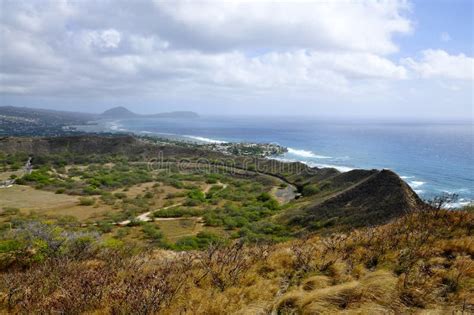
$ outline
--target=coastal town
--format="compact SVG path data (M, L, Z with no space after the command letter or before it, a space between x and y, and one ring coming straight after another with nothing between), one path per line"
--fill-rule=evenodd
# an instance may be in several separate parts
M243 156L253 156L264 157L277 156L288 152L287 148L277 144L269 143L234 143L226 142L224 143L216 143L208 144L204 145L205 148L228 155Z

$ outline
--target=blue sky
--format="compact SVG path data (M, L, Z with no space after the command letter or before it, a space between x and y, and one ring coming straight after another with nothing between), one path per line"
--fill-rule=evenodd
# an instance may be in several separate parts
M472 56L474 39L473 34L473 29L474 1L470 0L434 0L432 1L422 0L412 1L413 13L409 14L415 25L415 29L412 36L401 36L396 40L400 43L401 49L400 55L405 57L416 54L427 47L435 47L440 48L452 54L466 53ZM442 33L449 34L450 40L442 40Z
M125 106L137 112L149 113L173 110L192 110L205 114L252 114L398 118L473 119L473 1L464 0L444 1L425 1L392 0L380 1L356 0L271 2L267 1L170 1L138 0L71 1L65 0L25 1L1 0L0 5L0 105L30 106L79 111L99 112L114 106Z

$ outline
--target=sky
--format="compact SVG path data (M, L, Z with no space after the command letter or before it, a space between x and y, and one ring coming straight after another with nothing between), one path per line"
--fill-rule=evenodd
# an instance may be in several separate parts
M473 120L474 60L474 0L367 1L363 0L273 1L191 1L61 0L0 0L0 105L36 107L87 112L99 112L115 106L124 106L138 113L154 113L175 110L191 110L208 115L292 115L364 118L454 119Z

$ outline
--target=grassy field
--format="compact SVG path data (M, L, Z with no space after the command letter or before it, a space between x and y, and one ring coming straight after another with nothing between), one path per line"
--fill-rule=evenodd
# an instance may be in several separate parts
M19 185L0 191L0 209L16 208L21 211L8 220L30 220L27 215L33 212L39 219L55 220L72 218L89 229L98 229L102 232L123 235L131 232L128 238L142 238L141 226L148 216L167 207L168 212L153 223L167 244L174 244L184 238L199 236L200 232L210 233L226 239L242 230L247 238L270 238L275 230L278 238L285 237L278 226L253 225L258 221L272 216L279 211L279 206L289 202L294 196L291 186L284 186L280 181L264 176L258 176L254 178L237 177L224 174L203 174L199 172L150 172L140 164L122 162L118 163L100 163L54 166L48 164L39 166L29 175L22 178ZM152 242L157 246L169 246L156 241ZM157 234L148 228L148 234L152 233L156 239ZM2 175L8 178L12 173L6 172ZM168 207L179 206L174 212ZM133 229L124 229L124 224Z
M109 206L93 207L79 206L79 198L76 196L57 194L47 191L38 190L28 186L15 185L12 187L0 190L0 209L11 208L16 208L25 214L33 212L45 215L56 216L72 216L80 220L83 220L100 217L104 213L112 210Z
M18 177L22 175L24 173L21 171L9 171L7 172L1 172L0 175L0 181L6 180L10 179L10 176L13 175L17 176Z
M176 219L162 219L156 222L155 223L163 233L166 239L171 242L174 242L183 237L188 236L196 235L204 229L203 224L196 218L180 218Z

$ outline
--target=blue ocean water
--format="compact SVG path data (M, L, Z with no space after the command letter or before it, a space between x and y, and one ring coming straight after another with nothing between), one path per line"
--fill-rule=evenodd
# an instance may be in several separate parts
M418 194L424 198L428 199L443 192L455 193L459 195L457 206L465 204L474 199L474 127L471 122L459 123L372 121L351 121L315 119L296 117L202 117L198 119L187 120L175 119L134 119L111 122L112 129L129 131L137 133L149 133L180 136L205 142L221 141L236 142L272 142L288 147L289 151L282 159L301 161L313 166L328 167L336 167L343 172L354 168L377 169L387 168L396 172L405 179Z

